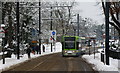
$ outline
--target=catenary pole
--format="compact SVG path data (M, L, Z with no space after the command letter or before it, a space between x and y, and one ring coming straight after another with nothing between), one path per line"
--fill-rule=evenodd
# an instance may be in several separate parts
M50 29L51 31L52 29L52 20L51 18ZM51 9L51 13L50 17L52 18L52 6ZM52 51L52 42L51 44L51 53Z
M17 24L17 59L20 59L19 54L20 54L19 43L19 2L17 2L16 12Z
M5 38L2 38L2 48L3 56L2 54L3 64L5 64L5 56L4 52L5 52L4 46L5 42L4 44ZM2 1L2 24L4 24L4 7L3 9L4 5Z
M77 36L79 36L79 14L77 14L77 19L78 29Z
M105 17L105 25L106 23L105 28L105 33L106 35L105 40L106 38L105 43L105 47L106 59L106 65L109 65L109 9L110 3L108 2L106 2Z

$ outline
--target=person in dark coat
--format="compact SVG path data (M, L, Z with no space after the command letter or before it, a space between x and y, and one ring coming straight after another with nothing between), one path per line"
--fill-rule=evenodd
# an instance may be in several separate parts
M45 52L45 46L43 44L43 52Z
M37 44L36 49L37 54L39 54L39 46Z
M28 55L28 58L31 58L30 53L31 53L31 49L30 46L27 45L27 50L26 51Z

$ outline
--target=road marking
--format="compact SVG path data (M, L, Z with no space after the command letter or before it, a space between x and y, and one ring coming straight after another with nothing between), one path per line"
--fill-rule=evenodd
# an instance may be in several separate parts
M68 71L73 71L73 66L72 61L68 61Z
M71 71L69 72L73 71L73 63L71 59L74 57L68 57L70 58L66 58L69 59L68 62L68 71Z
M46 61L50 58L54 56L53 55L43 61L39 63L31 69L30 69L26 71L30 71L34 69Z
M30 71L37 67L44 62L46 62L44 61L42 62L41 62L35 66L33 68L28 70L29 71Z
M70 58L66 58L68 59L72 59L72 57L68 57Z

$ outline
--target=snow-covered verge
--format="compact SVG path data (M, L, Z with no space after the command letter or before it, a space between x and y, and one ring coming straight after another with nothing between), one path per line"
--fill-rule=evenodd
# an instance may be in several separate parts
M118 71L119 73L118 64L118 60L116 59L114 59L110 57L110 65L105 65L105 63L101 62L101 57L100 53L96 53L95 56L95 60L94 58L94 54L88 55L83 55L82 58L84 58L88 63L93 64L94 67L93 68L94 70L102 72L100 71Z
M2 62L4 61L0 60L0 72L2 72L2 71L7 69L15 65L19 64L28 60L31 60L29 59L28 58L27 54L22 55L22 57L20 57L19 61L16 56L13 54L12 54L11 58L5 58L5 64L2 64ZM62 46L60 42L57 42L55 46L55 50L53 46L53 52L51 52L51 51L50 47L51 49L50 44L46 45L48 44L44 44L45 48L45 52L44 53L42 49L41 50L41 55L39 54L35 54L35 55L31 53L31 59L34 58L45 55L55 53L63 51L62 50ZM42 48L42 44L41 47Z

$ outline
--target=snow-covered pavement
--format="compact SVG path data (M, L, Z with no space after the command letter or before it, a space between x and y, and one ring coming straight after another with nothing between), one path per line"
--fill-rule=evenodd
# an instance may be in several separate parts
M5 58L5 64L2 64L2 62L4 61L0 60L0 72L1 72L6 69L8 69L8 68L17 64L19 64L28 60L29 60L27 54L22 55L22 57L20 57L19 61L15 55L13 53L11 58ZM45 51L44 53L42 49L41 50L42 51L41 54L42 55L36 54L35 55L31 53L31 59L34 58L45 55L53 53L61 52L62 51L62 47L61 43L57 42L55 46L55 50L53 46L53 52L51 52L51 51L50 47L51 49L50 44L46 45L48 44L44 44L45 48L46 48ZM41 47L42 48L42 44Z
M88 55L83 55L82 58L84 58L88 63L93 64L94 67L92 68L98 71L115 71L120 72L120 69L119 71L118 67L120 64L117 63L120 63L120 62L117 62L120 60L114 59L110 57L110 65L105 65L105 63L101 62L101 57L100 53L96 53L95 56L95 60L94 58L94 54Z

